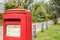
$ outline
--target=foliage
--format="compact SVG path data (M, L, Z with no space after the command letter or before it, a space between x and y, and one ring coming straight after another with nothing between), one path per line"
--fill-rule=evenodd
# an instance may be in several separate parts
M47 12L48 8L46 8L47 6L46 7L47 4L43 2L38 2L40 3L33 4L31 11L32 13L32 18L33 22L40 22L50 20L52 15L48 10Z
M2 20L2 13L0 13L0 20Z
M6 4L5 2L5 10L11 9L15 8L15 4L11 4L11 2L7 2Z
M29 4L33 2L33 0L24 0L26 1L22 0L17 0L17 3L16 0L11 0L13 1L9 0L6 4L5 2L5 7L6 11L8 9L16 8L14 7L18 4L20 8L28 9Z
M0 13L0 27L2 24L2 13Z
M10 9L15 8L16 4L20 4L19 5L19 8L28 9L29 5L32 4L31 6L33 7L30 7L30 11L32 12L32 21L35 22L40 22L47 21L52 19L52 14L51 10L50 12L51 8L49 4L42 1L40 2L38 2L34 4L33 1L34 0L28 0L30 1L26 0L25 1L21 0L17 0L19 1L16 3L16 0L13 0L13 2L9 1L10 2L5 3L5 10L6 10Z
M60 0L50 0L50 4L52 9L53 14L54 13L53 17L54 15L53 19L55 20L53 20L56 25L58 21L58 17L60 16Z

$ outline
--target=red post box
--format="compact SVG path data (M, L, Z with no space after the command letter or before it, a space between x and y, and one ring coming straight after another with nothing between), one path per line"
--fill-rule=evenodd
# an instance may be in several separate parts
M22 9L12 9L5 11L3 14L3 40L32 40L32 21L31 16L32 16L30 12L26 10Z

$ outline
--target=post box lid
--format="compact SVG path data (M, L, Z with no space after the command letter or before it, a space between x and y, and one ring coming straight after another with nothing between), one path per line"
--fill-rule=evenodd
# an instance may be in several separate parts
M7 11L25 11L25 9L10 9Z
M15 13L20 13L18 12L26 14L26 12L30 12L30 11L23 9L10 9L8 10L7 10L3 13L12 13L10 12Z

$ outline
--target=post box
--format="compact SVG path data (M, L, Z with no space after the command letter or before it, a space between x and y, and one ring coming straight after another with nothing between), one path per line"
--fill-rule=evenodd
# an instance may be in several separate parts
M27 10L21 9L12 9L5 11L3 14L3 40L32 40L32 20L31 15L32 17L31 13Z

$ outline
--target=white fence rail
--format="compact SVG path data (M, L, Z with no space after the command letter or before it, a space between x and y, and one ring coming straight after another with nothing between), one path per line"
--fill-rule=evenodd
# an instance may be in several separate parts
M52 25L53 23L52 19L51 21L43 22L37 23L33 23L32 26L32 32L34 29L33 28L34 26L33 25L37 26L36 27L36 33L42 29L40 28L44 26L44 30L46 28L46 24L48 27L48 25Z
M49 26L54 24L53 20L50 20L50 21L37 23L33 23L32 26L32 35L33 37L37 35L35 34L39 31L42 31L42 33L44 29L48 29ZM60 21L60 18L57 20Z

